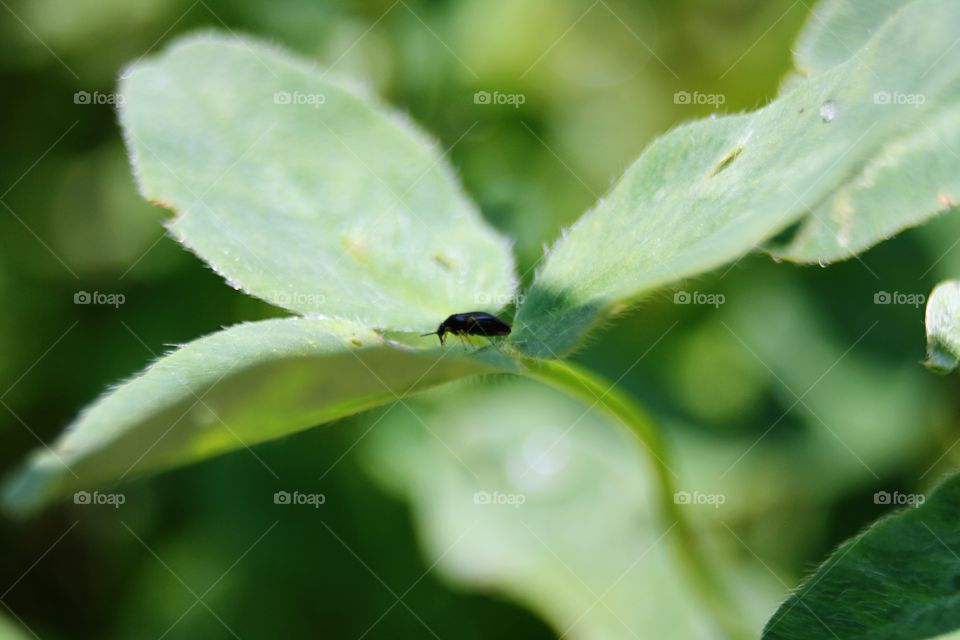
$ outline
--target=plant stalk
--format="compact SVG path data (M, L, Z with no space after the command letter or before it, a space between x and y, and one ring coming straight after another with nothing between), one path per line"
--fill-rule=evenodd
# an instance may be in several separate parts
M613 418L615 422L631 431L642 443L656 476L659 501L659 513L664 525L676 529L676 552L696 591L711 614L729 638L739 640L753 637L737 614L722 584L698 541L689 521L675 502L673 474L668 465L668 453L655 423L635 401L597 374L567 361L523 359L527 374L580 400L592 408L599 408Z

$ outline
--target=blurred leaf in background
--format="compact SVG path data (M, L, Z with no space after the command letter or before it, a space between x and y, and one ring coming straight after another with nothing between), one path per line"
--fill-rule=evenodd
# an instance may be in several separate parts
M423 424L405 414L395 414L371 435L364 449L366 464L386 489L401 492L411 503L428 556L442 574L471 587L502 593L540 612L563 638L631 638L641 629L662 639L710 636L712 624L678 568L673 530L664 530L654 512L657 501L652 476L637 441L577 402L529 382L514 382L495 388L447 391L431 405L417 405ZM776 585L760 566L747 564L727 573L728 583L756 627L778 595ZM714 509L710 504L689 504L689 509Z

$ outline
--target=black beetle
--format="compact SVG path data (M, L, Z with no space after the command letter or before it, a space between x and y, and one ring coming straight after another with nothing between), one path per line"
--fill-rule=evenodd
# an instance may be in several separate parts
M472 311L451 315L443 321L435 332L426 333L420 336L438 335L441 345L445 345L445 334L449 333L460 336L465 335L476 335L488 337L508 336L511 332L511 325L488 313L480 311Z

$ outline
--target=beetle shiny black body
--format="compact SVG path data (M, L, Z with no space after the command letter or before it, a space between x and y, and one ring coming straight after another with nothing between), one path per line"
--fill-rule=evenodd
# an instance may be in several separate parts
M500 337L509 335L511 331L511 325L488 313L480 311L460 313L451 315L440 324L437 331L425 334L421 336L436 335L440 338L441 345L445 345L445 337L447 333L460 336L465 335L475 335L487 337Z

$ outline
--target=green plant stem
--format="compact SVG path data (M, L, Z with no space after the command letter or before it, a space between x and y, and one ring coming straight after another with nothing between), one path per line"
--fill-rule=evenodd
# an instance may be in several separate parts
M674 486L666 449L654 422L638 404L610 383L597 374L565 361L525 359L523 362L528 375L575 397L592 407L603 410L622 426L630 430L641 442L656 474L660 515L665 525L676 530L676 550L696 590L708 609L730 638L753 638L733 607L720 581L697 540L691 525L674 500Z

